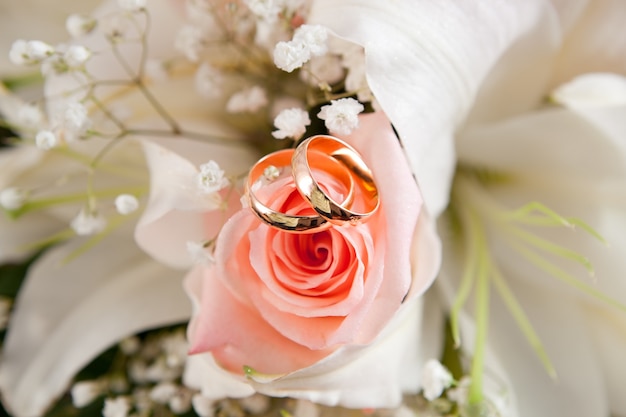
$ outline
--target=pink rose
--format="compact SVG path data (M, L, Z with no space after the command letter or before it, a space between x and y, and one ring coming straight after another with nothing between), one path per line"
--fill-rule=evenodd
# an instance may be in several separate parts
M398 142L385 115L372 114L360 117L361 127L345 140L357 149L373 172L379 190L380 208L370 221L358 226L343 226L308 234L292 234L276 230L261 222L248 207L243 207L226 222L217 239L214 264L196 266L187 277L186 288L195 305L195 313L189 328L192 353L209 352L214 373L216 363L241 384L251 384L256 391L277 395L298 396L328 403L352 406L389 406L399 401L403 387L397 373L406 371L398 361L405 357L404 346L415 346L402 337L392 336L398 327L404 328L408 338L416 338L419 331L419 315L414 308L419 295L429 287L439 267L439 243L431 223L421 209L422 200ZM352 362L359 363L351 378L359 379L359 372L375 371L374 379L386 380L384 373L394 374L388 395L372 397L364 393L367 387L356 389L359 395L342 398L342 393L328 397L318 394L325 389L316 378L320 373L338 372ZM289 175L266 187L263 201L274 201L273 207L295 214L305 214L311 208L299 195ZM383 346L381 352L396 352L375 366L363 359L370 346ZM340 188L321 172L315 176L331 192L341 192ZM308 378L317 381L311 384L303 383ZM195 379L210 378L196 373ZM398 339L395 345L385 339ZM327 376L326 380L331 386L333 378ZM247 380L244 376L244 366L248 369ZM348 392L353 388L346 385L343 389ZM241 395L251 393L242 388ZM379 386L372 380L370 386Z

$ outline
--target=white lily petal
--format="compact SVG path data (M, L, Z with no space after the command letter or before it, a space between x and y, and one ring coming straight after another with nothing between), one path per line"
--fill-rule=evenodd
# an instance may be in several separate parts
M197 185L198 166L193 164L205 163L210 160L224 161L228 170L227 175L237 175L245 172L252 163L254 153L251 149L222 147L178 138L174 141L144 140L143 145L151 176L151 190L150 199L136 230L135 237L139 246L152 256L164 263L175 268L187 268L194 263L186 247L188 241L202 242L212 238L219 230L219 226L226 217L222 210L222 195L218 193L205 194ZM215 217L216 221L211 221L211 217ZM215 213L207 216L207 212Z
M612 73L588 73L577 77L570 81L558 87L552 92L551 97L554 101L566 107L574 109L581 109L599 107L608 107L622 105L626 105L626 77Z
M66 266L60 264L79 242L51 249L37 261L30 271L19 295L3 350L3 358L0 367L0 381L6 406L16 417L28 417L41 415L54 399L63 393L73 376L99 353L124 337L149 328L180 322L189 318L189 306L176 273L166 269L147 258L126 241L112 237L100 243L97 248L84 254Z
M315 2L311 15L311 23L323 24L340 36L364 46L366 52L368 81L371 89L399 133L430 212L437 217L447 204L450 184L455 163L452 134L465 117L475 97L477 89L495 62L518 37L532 29L545 11L546 5L538 1L508 2L466 3L450 1L425 1L405 0L382 3L376 0L346 1L319 0Z
M621 0L597 0L589 1L580 17L568 33L559 55L552 86L556 86L573 78L578 75L593 72L611 72L622 74L626 73L626 61L623 57L626 53L626 38L621 35L626 17L626 8Z

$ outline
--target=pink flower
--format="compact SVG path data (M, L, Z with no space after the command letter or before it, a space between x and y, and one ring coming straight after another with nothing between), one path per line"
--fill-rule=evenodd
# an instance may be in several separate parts
M403 320L393 320L401 310L410 311L418 296L430 285L438 269L439 244L422 206L421 196L407 165L403 163L402 151L385 116L374 114L361 117L362 127L346 140L358 150L372 170L380 193L381 207L369 222L356 226L337 227L311 234L292 234L272 229L257 218L249 208L243 207L225 223L216 242L215 263L197 265L187 277L186 288L196 307L189 331L192 353L211 352L214 361L241 383L252 382L256 391L283 396L291 373L297 380L297 392L289 391L291 395L332 404L341 403L353 406L388 406L400 401L401 379L396 376L408 363L398 366L398 358L388 357L384 368L359 359L370 344L390 349L378 336L391 323L396 327L419 315L403 314ZM362 394L350 399L350 388L344 386L340 393L346 400L318 395L326 389L313 376L323 368L329 380L350 361L359 362L360 370L376 372L368 377L386 380L385 373L396 375L388 393L372 398ZM305 214L311 208L300 196L291 178L282 178L268 186L264 197L293 214ZM341 191L319 172L316 177L332 192ZM409 327L408 331L417 336L416 327ZM243 376L245 368L249 370L247 382ZM401 350L411 343L392 347ZM315 383L301 383L308 378Z

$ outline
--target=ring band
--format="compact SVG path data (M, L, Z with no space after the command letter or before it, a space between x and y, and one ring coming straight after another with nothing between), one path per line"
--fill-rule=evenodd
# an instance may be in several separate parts
M304 216L286 214L275 210L260 202L253 190L255 184L266 172L268 168L290 167L294 153L294 149L286 149L271 153L258 161L251 169L247 179L245 192L252 211L263 221L269 225L284 231L301 233L324 230L332 225L326 219L317 214ZM354 179L345 166L336 159L320 152L313 152L314 157L317 161L334 164L324 168L343 184L348 191L342 204L350 205L353 199Z
M334 137L326 135L317 135L303 141L296 149L292 158L292 174L295 180L296 186L303 196L322 217L335 224L343 224L348 223L354 225L366 220L378 209L380 203L377 190L372 173L356 150L344 142ZM357 179L356 183L361 191L364 212L353 211L335 201L323 191L313 176L309 162L309 157L316 151L329 155L338 160L346 167L353 177Z

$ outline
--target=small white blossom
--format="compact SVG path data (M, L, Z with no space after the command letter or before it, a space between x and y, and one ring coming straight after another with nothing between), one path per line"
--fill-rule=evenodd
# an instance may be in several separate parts
M289 41L290 42L281 41L276 44L273 53L273 59L275 64L278 68L290 73L296 69L302 67L311 57L310 51L303 42L299 42Z
M252 113L257 111L267 105L268 101L266 93L264 89L258 86L253 86L253 87L243 90L234 94L229 100L226 105L227 112L233 113L250 112Z
M103 385L100 381L94 380L90 380L88 381L81 381L74 384L71 389L72 404L77 408L81 408L86 406L92 403L103 391Z
M25 203L28 197L28 192L21 188L15 187L11 187L5 189L0 192L0 206L7 210L17 210L21 208Z
M93 31L97 25L97 21L93 17L85 15L79 14L71 14L66 20L66 30L73 38L77 38L85 35Z
M9 53L9 58L11 62L17 65L27 65L36 64L49 57L54 53L54 48L50 45L44 42L36 40L27 41L23 40L18 40L13 43Z
M26 127L35 127L39 126L42 122L44 117L42 112L39 106L25 103L20 105L17 114L17 119L18 123Z
M425 363L422 373L422 379L423 395L427 400L431 401L439 397L445 389L450 387L453 382L453 378L449 371L438 361L434 359L430 359Z
M301 42L306 45L306 47L312 56L320 56L326 54L328 47L327 49L328 30L324 27L320 25L306 25L306 24L299 27L294 34L293 41L297 42Z
M137 11L145 8L147 3L147 0L117 0L118 6L123 9L129 11Z
M289 108L291 109L286 109L280 112L274 120L274 124L278 130L272 132L273 136L278 139L284 139L288 137L299 139L306 132L306 126L310 125L311 121L307 112L298 108Z
M49 150L53 148L57 145L58 141L56 135L52 131L48 130L41 130L36 134L35 139L35 143L38 148L44 150Z
M191 410L192 404L192 392L188 390L184 389L179 389L170 399L168 403L170 410L176 414L182 414L186 413Z
M248 7L253 14L258 17L269 22L275 22L279 14L282 10L282 6L279 1L275 0L244 0L244 4Z
M82 103L74 102L68 105L63 115L63 125L65 128L66 137L70 140L76 139L86 132L91 125L91 121L88 116L88 112L86 108Z
M185 25L179 30L174 43L176 49L183 53L190 61L195 62L199 61L201 51L203 50L206 42L206 33L202 28L194 25Z
M123 215L127 215L136 211L139 207L139 203L138 199L134 196L129 194L121 194L116 197L115 201L115 205L116 209L119 213Z
M321 409L318 405L311 401L302 399L298 399L296 404L294 412L294 416L301 417L319 417L321 413Z
M193 395L192 400L192 405L195 412L201 417L213 417L215 409L214 401L206 397L205 397L198 393L198 394Z
M364 106L356 100L352 98L343 98L338 100L331 100L331 104L323 106L317 116L321 119L325 121L325 125L331 132L343 135L349 135L358 125L358 114L364 110Z
M589 73L577 77L554 90L551 97L554 101L568 108L574 109L578 109L600 107L617 106L626 104L626 77L624 76L612 73Z
M201 264L212 263L214 262L214 258L211 252L206 248L204 243L200 242L188 241L186 244L186 248L192 259L194 263Z
M9 59L13 64L18 65L28 65L29 61L27 58L27 41L22 39L14 41L9 51Z
M105 399L104 406L102 413L103 417L127 417L130 410L130 406L128 398L123 397L116 397L114 398L109 398Z
M71 45L65 52L63 56L65 61L69 67L74 68L80 67L84 65L89 59L92 55L91 51L85 47L81 45Z
M183 367L187 358L189 346L184 331L177 331L163 338L161 343L163 352L165 353L166 364L170 367Z
M102 231L106 226L106 219L99 215L83 208L76 217L72 220L70 226L78 236L84 236L96 234Z
M227 186L229 182L228 179L224 177L224 172L215 161L212 160L200 166L200 171L197 177L197 184L199 189L203 192L207 194L216 192Z
M203 63L198 69L195 75L195 85L196 89L200 95L206 98L211 99L219 97L222 92L221 86L223 79L223 75L216 69L207 63Z
M164 404L168 403L171 398L177 393L178 387L174 383L170 382L161 382L153 387L150 392L150 398L155 402L160 404Z

